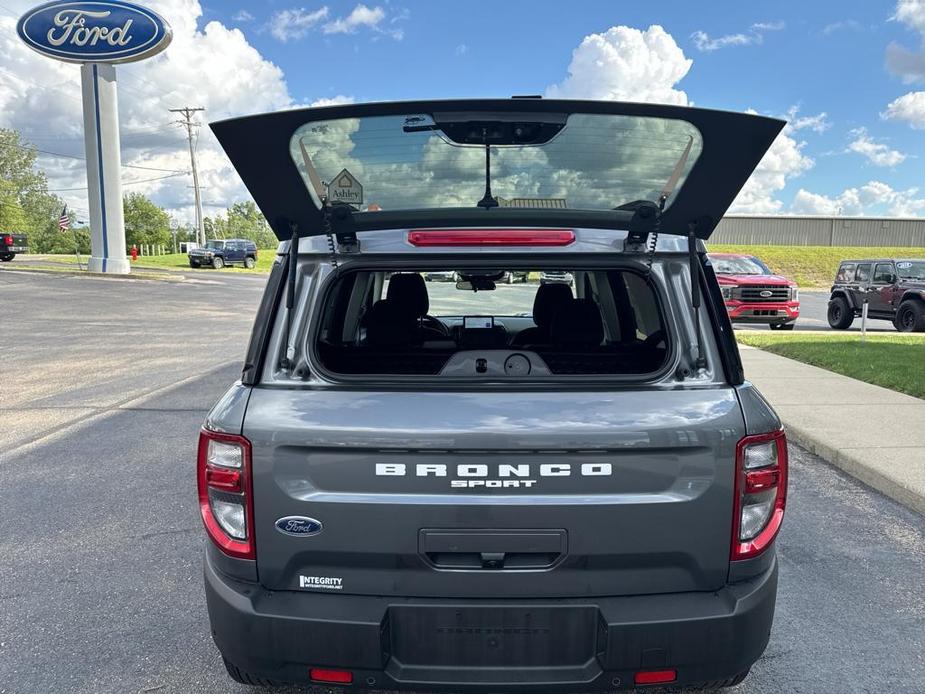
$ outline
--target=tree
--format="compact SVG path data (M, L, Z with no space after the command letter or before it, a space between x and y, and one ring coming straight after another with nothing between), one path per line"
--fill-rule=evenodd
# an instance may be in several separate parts
M19 232L25 230L26 226L26 216L24 208L20 204L14 185L10 182L5 180L0 180L0 233L9 232Z
M134 244L163 244L167 246L171 245L172 239L169 214L141 193L130 193L123 198L124 208L126 242L129 248Z
M57 233L57 218L63 207L63 202L56 196L48 193L46 176L36 165L36 151L27 144L16 131L0 128L0 225L16 225L16 229L3 226L0 231L17 231L27 233L30 237L29 246L36 252L46 252Z
M207 239L214 238L220 239L233 238L241 238L253 240L260 249L276 248L278 241L262 214L253 201L249 200L232 204L226 211L224 216L220 214L213 217L206 217L203 224Z

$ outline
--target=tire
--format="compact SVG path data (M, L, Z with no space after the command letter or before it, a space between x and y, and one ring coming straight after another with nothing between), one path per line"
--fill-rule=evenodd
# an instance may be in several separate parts
M225 265L224 260L220 257L214 257L212 261L212 265L213 269L222 269Z
M769 327L772 330L793 330L796 322L790 321L792 322L776 323L771 323Z
M249 256L244 259L244 267L247 269L252 269L256 266L256 262L254 258Z
M201 263L198 263L191 261L190 260L189 264L191 268L199 268L201 267Z
M925 303L914 299L910 299L901 303L896 315L894 324L897 329L902 332L925 332Z
M827 316L828 322L831 328L839 330L843 330L849 328L853 322L854 318L854 314L847 302L843 297L839 296L830 300L828 305Z
M0 254L0 262L8 262L12 261L16 254L12 253L2 253L4 254Z
M228 674L235 682L246 685L255 686L273 686L281 684L269 679L253 675L242 670L233 664L226 658L223 657L223 661Z

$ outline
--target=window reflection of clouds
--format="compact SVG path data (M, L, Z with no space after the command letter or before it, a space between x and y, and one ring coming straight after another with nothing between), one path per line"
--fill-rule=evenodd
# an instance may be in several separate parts
M690 140L694 144L682 173L679 188L695 163L703 146L698 130L685 121L644 117L572 114L565 129L549 143L537 147L492 147L492 193L503 198L565 198L572 209L607 209L638 199L656 200ZM432 131L403 132L404 115L332 120L307 124L296 131L291 142L291 155L312 194L301 151L303 147L323 182L329 180L345 167L364 185L365 203L377 202L385 209L403 209L472 206L483 194L485 157L483 147L453 145Z

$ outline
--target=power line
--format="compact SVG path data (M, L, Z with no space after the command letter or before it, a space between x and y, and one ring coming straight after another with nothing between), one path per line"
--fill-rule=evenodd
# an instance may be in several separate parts
M131 181L123 181L122 186L132 185L150 182L157 181L180 176L185 176L188 172L182 171L162 176ZM76 188L56 189L48 189L48 191L53 193L74 191L81 190L88 190L88 187L74 187Z
M198 131L199 123L193 121L193 114L206 110L202 107L182 107L184 108L169 109L170 112L182 114L183 120L177 121L186 127L191 163L191 169L193 180L197 233L197 238L201 244L205 244L205 238L201 197L196 160L196 146L194 146L194 137L193 128L197 128L196 144L198 145Z
M11 143L0 143L0 146L11 147L15 147L25 151L32 151L46 155L73 159L82 161L86 161L85 157L77 155L48 151L34 147L29 147L22 145L18 145ZM184 174L188 172L182 170L143 166L141 165L122 164L122 168L127 168L154 171L167 172L178 174Z

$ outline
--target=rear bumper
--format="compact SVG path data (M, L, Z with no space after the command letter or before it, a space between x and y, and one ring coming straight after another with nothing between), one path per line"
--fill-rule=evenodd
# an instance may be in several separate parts
M585 599L537 600L474 600L389 598L264 590L257 584L235 580L219 572L206 556L205 587L213 637L221 653L237 667L253 675L281 682L308 683L310 666L352 671L353 686L406 691L556 691L632 689L636 671L676 668L678 685L724 680L748 669L762 654L768 642L776 599L777 563L772 559L768 570L756 578L729 585L716 592Z
M726 301L725 305L731 322L770 323L791 322L796 320L799 316L799 302L754 302Z

